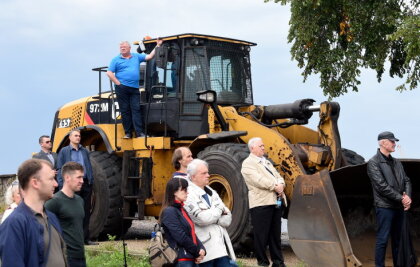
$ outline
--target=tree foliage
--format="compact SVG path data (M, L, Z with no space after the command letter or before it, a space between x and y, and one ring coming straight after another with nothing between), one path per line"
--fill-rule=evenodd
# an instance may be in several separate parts
M289 3L291 8L290 26L288 40L292 45L291 52L292 58L298 62L298 66L303 69L304 82L310 74L320 74L321 84L324 94L332 98L346 93L350 90L357 91L360 84L359 76L363 68L376 70L378 82L380 82L385 71L385 68L389 68L389 76L405 77L405 82L396 89L400 90L413 89L417 87L420 76L420 16L418 0L264 0L278 2L284 5Z

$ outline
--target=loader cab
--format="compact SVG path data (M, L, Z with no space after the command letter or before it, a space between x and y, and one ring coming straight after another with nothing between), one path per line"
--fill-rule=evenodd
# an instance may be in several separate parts
M193 139L209 131L208 122L208 108L202 103L197 100L196 92L206 90L214 90L217 94L218 104L224 106L241 106L253 104L249 50L253 43L237 40L205 35L188 34L164 37L162 46L156 52L154 59L148 61L145 70L145 95L142 99L142 107L148 134L153 136L169 136L179 139ZM155 48L156 39L143 41L145 53L149 53ZM139 47L141 52L142 43Z

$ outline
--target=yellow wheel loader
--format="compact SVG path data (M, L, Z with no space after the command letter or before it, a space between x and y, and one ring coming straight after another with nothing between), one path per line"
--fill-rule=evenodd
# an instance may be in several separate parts
M286 194L290 201L289 208L284 216L288 218L288 229L290 244L296 255L311 266L361 266L365 256L373 258L373 247L366 248L363 253L353 252L349 236L362 237L370 235L374 226L371 188L362 156L342 148L337 124L340 108L336 102L323 102L317 105L313 99L303 99L287 104L264 106L254 104L251 74L250 49L257 44L240 40L200 34L182 34L163 37L163 45L157 49L155 59L141 64L141 108L147 137L123 139L124 134L117 99L111 83L109 90L102 90L104 67L92 69L99 75L99 91L97 95L83 98L64 105L56 112L52 134L54 145L53 150L57 152L69 143L68 134L71 129L80 129L82 137L82 145L89 149L95 177L92 212L90 226L91 238L102 237L106 234L121 235L130 227L132 220L142 219L146 216L158 217L166 184L174 171L171 165L173 150L180 146L188 146L196 157L207 160L211 174L210 186L216 190L233 213L233 220L228 231L236 249L252 250L252 228L250 222L246 185L240 171L242 162L249 154L247 143L251 137L262 137L269 158L286 181ZM410 161L406 167L414 185L413 206L414 214L418 213L418 161ZM150 53L156 44L156 38L138 42L138 52ZM319 118L318 129L314 130L304 126L315 112ZM281 102L281 88L278 97Z

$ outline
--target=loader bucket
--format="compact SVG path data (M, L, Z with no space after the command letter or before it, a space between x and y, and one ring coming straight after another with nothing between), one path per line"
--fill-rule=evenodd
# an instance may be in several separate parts
M373 205L372 187L367 172L367 163L344 167L331 172L323 171L317 174L301 176L296 180L292 202L290 207L288 224L290 243L296 255L311 266L362 266L374 266L375 234L375 213ZM410 177L412 185L411 228L414 247L417 255L420 255L420 160L401 159L405 172ZM392 266L392 257L389 244L385 265Z
M328 171L325 170L312 175L303 175L298 177L295 182L293 196L289 212L288 223L289 240L292 248L297 256L311 266L336 267L350 267L361 266L361 262L356 257L353 253L334 190Z
M334 171L330 172L330 176L339 205L340 209L352 247L354 253L364 266L374 266L375 234L375 227L376 225L371 183L367 173L367 164L360 164L362 165L347 166ZM410 215L412 239L417 255L420 255L420 160L416 159L401 159L404 169L412 184L412 202ZM386 258L386 266L392 266L392 257L389 243Z

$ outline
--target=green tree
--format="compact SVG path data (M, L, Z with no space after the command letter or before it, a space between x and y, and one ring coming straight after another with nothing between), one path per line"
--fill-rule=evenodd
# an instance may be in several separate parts
M292 45L291 52L292 58L298 62L298 66L303 69L302 74L305 82L310 74L319 74L321 80L320 85L323 90L324 94L332 98L346 93L350 90L357 91L360 84L359 76L363 68L376 70L378 82L380 82L385 69L389 67L389 76L405 78L405 82L397 87L398 91L417 88L420 76L420 4L418 0L265 0L265 2L274 1L283 4L290 4L291 12L290 26L288 40Z

